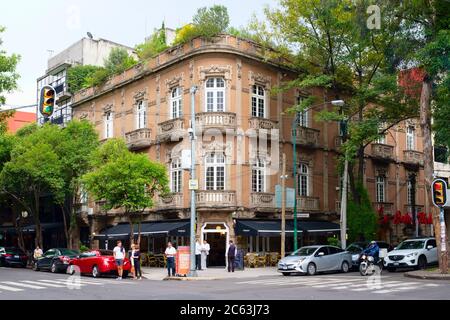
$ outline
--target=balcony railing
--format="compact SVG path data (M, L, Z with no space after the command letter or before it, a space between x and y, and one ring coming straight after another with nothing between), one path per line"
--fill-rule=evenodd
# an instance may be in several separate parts
M424 212L424 205L415 205L416 211L417 213L422 212ZM412 210L411 205L407 204L405 204L404 207L404 212L412 212Z
M376 212L380 212L378 211L382 208L384 214L386 215L390 215L394 214L394 204L389 202L373 202L373 207Z
M204 131L211 128L220 129L218 130L224 131L227 129L231 129L236 130L236 114L229 112L204 112L200 113L197 113L195 119L199 135Z
M181 138L182 138L185 132L184 127L184 119L182 118L176 118L158 124L158 131L157 140L162 141L177 141Z
M424 155L422 152L411 150L405 150L403 151L404 155L404 162L410 164L423 166L424 162Z
M319 198L317 197L299 196L301 197L297 197L297 208L298 210L307 211L318 211L319 209Z
M253 117L249 119L249 128L257 130L262 129L270 130L274 129L278 129L278 121L271 120L271 119L257 117Z
M296 144L304 146L315 147L319 145L319 135L320 131L316 129L305 127L299 127L294 129L293 129L292 133L292 137L294 137L294 130L295 130L296 141L295 142Z
M379 159L389 160L393 160L394 156L393 153L394 147L390 145L383 144L377 143L373 143L372 146L372 156Z
M196 193L196 202L198 207L232 207L236 206L236 196L235 191L219 191L209 190L207 191L203 190Z
M275 194L273 193L251 193L250 202L250 207L253 208L274 208L276 207L275 202Z
M130 150L136 150L149 147L151 144L151 129L147 128L141 128L143 129L138 129L131 132L126 133L125 136L127 145Z
M183 194L181 193L174 193L167 195L158 197L158 201L157 203L158 209L178 209L183 207Z

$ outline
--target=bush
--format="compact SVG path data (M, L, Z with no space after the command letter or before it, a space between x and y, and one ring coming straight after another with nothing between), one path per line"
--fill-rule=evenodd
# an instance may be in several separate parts
M85 252L90 251L90 248L86 246L81 243L80 242L79 248L80 246L80 252Z
M86 80L98 71L101 67L89 65L83 66L77 66L69 68L67 75L67 80L70 93L74 93L84 88L89 86Z
M200 33L198 29L192 24L188 24L176 30L176 36L174 41L174 45L182 44L187 42L191 40L196 37L200 36Z
M330 245L340 247L340 242L338 238L336 237L329 237L328 239L327 237L327 241L328 245Z
M131 56L129 56L127 50L123 48L113 48L110 53L108 57L104 60L104 65L110 76L111 75L120 73L133 66L138 62Z
M215 5L209 8L205 7L198 9L197 13L193 18L193 22L196 28L201 35L207 38L210 38L218 34L224 32L228 28L229 22L229 17L228 12L226 7L221 5Z
M91 87L100 85L104 83L110 76L111 75L109 71L105 68L100 68L95 72L89 76L85 79L86 87Z
M165 31L163 25L163 28L153 33L153 34L148 41L142 44L136 46L136 51L139 57L139 59L144 60L149 59L160 53L168 48L166 41Z
M372 206L371 207L371 202L366 189L365 189L361 183L357 184L357 189L361 197L361 204L357 204L352 198L348 203L347 216L349 232L348 236L351 242L358 241L370 240L374 239L377 231L378 225L377 216Z

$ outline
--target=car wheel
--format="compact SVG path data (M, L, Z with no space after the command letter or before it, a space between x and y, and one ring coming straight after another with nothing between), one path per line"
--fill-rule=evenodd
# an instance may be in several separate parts
M38 263L36 261L33 265L33 270L35 271L39 271Z
M290 276L290 273L286 272L283 272L282 275L285 276Z
M100 273L97 266L93 266L92 271L92 277L94 278L98 278L100 275Z
M75 266L73 265L69 265L68 270L67 268L67 273L71 275L74 275L76 273Z
M344 261L341 266L341 270L343 273L347 273L349 270L349 263L346 261Z
M51 266L50 272L51 271L52 273L56 273L57 271L57 267L55 262L53 262Z
M315 275L317 270L316 269L316 265L313 263L309 263L307 267L307 274L310 275Z
M423 270L425 269L427 265L427 261L425 256L420 256L418 260L418 266L417 264L418 269Z
M387 268L388 272L395 272L396 270L396 268L390 267Z

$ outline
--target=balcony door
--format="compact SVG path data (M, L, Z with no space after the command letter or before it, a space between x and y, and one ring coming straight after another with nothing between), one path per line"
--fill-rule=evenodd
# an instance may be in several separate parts
M225 112L225 82L224 78L220 77L211 77L206 80L205 87L205 93L206 101L205 105L206 107L205 112Z
M215 190L219 191L221 190L225 190L225 157L223 153L211 153L206 156L205 163L205 182L206 190Z

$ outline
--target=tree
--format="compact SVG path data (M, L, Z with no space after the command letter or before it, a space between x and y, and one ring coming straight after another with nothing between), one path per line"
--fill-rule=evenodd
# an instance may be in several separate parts
M112 49L108 57L104 60L104 65L109 74L110 75L117 74L122 72L136 64L137 62L133 57L129 55L126 49L118 47Z
M200 8L194 16L193 21L195 27L201 35L207 38L210 38L218 34L224 32L228 28L229 22L229 18L228 11L226 7L221 5L215 5L209 8L205 7Z
M101 69L101 67L89 65L80 66L76 66L68 68L67 77L67 81L69 90L72 94L80 90L89 86L89 82L87 80L92 77L95 73Z
M348 221L348 231L349 241L353 242L356 241L362 241L371 240L375 237L377 229L377 217L371 205L371 202L367 191L362 184L358 184L357 188L362 199L361 203L355 202L353 198L349 199L347 215Z
M98 201L105 200L104 210L119 209L123 210L123 214L128 220L130 224L130 243L133 243L134 237L134 220L137 219L139 224L138 244L140 241L140 225L142 213L145 209L153 207L153 199L156 193L168 193L168 179L165 167L161 164L150 161L147 155L133 153L128 150L124 141L119 139L111 139L104 143L99 149L93 157L94 170L84 175L83 180L87 190ZM107 152L113 150L113 157Z
M146 60L151 58L160 53L168 48L166 37L166 33L165 28L163 22L162 28L155 31L152 35L149 40L142 44L136 46L136 50L138 57L142 60Z
M1 49L2 41L0 36L0 106L6 103L6 99L3 94L4 92L8 93L12 91L17 88L17 81L19 76L16 70L17 65L20 60L20 56L15 54L8 56L5 51ZM0 35L5 31L4 27L0 26Z

